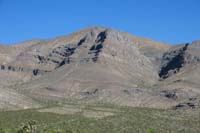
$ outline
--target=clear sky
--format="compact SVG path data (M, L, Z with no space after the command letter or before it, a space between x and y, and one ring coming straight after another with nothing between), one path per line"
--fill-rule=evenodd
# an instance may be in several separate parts
M36 39L45 39L68 34L90 26L103 26L121 30L139 36L147 37L153 39L174 44L193 41L194 40L200 40L200 0L0 0L0 43L7 44L15 43L27 40Z

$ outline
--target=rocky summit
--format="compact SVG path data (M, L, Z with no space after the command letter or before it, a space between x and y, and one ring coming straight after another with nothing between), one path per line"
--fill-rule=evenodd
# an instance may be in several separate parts
M172 45L145 38L134 36L124 32L102 27L91 27L69 35L46 40L32 40L9 46L5 45L0 45L0 108L9 110L12 109L21 109L42 107L49 102L56 102L71 101L93 103L99 102L138 107L165 108L195 108L199 106L200 100L200 66L200 41L195 41L191 43L187 43L178 45Z

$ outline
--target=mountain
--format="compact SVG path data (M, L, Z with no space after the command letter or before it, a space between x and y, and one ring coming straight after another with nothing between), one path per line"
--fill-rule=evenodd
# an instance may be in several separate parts
M179 107L180 105L189 106L187 100L195 107L198 102L200 91L198 88L198 83L200 79L198 75L199 67L199 57L198 50L200 46L199 40L190 44L186 44L174 46L144 38L134 36L127 33L103 27L91 27L69 35L47 40L32 40L10 46L0 46L0 63L1 67L0 74L0 87L1 93L0 98L4 99L0 101L1 108L13 109L18 108L32 108L41 107L50 102L58 102L69 101L94 103L99 102L116 104L121 105L162 108Z

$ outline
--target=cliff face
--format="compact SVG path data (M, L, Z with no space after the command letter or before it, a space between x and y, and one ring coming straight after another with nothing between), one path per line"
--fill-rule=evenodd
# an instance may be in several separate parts
M180 74L194 67L199 65L200 61L200 52L199 54L200 46L200 41L196 41L194 42L185 44L177 46L165 53L163 55L162 61L160 69L159 76L162 78L168 78L174 75Z

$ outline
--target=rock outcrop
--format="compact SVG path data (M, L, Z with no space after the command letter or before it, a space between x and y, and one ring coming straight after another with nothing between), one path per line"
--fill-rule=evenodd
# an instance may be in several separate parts
M183 71L199 64L200 62L200 55L198 51L200 50L200 41L195 41L195 42L184 44L176 47L172 49L168 52L164 53L163 55L160 72L159 71L159 76L162 78L167 78L178 73L182 70Z

